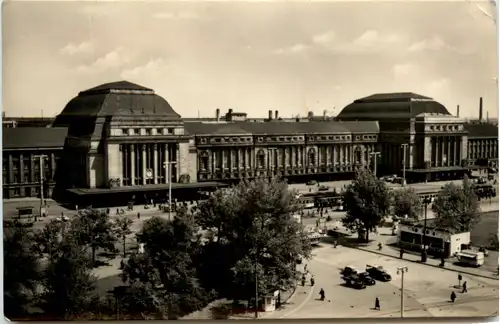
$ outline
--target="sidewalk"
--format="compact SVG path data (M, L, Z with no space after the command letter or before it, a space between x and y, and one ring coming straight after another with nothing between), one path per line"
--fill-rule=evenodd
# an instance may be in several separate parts
M396 242L396 236L392 236L390 228L378 228L378 234L371 234L372 241L364 246L353 246L353 248L376 254L399 259L400 257L400 250L388 245ZM483 268L469 268L457 266L452 263L454 259L448 259L445 264L445 267L440 267L441 260L429 256L426 263L422 263L425 265L447 270L490 279L499 280L498 274ZM403 260L421 263L420 258L421 260L420 254L413 252L405 252L403 256ZM384 249L378 250L378 244L382 243Z
M274 311L275 312L261 313L259 318L264 319L278 319L283 318L287 316L293 312L305 302L313 291L314 287L309 285L303 286L300 285L296 287L295 291L286 302L283 303L282 307Z

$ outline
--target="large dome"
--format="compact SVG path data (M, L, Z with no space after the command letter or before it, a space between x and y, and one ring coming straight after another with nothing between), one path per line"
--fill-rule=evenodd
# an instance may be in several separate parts
M145 121L151 120L158 121L173 121L177 122L181 121L181 116L175 112L168 102L163 97L159 96L151 89L126 81L118 81L120 82L107 83L81 92L67 104L63 110L56 118L53 124L54 127L69 127L69 135L82 136L92 135L92 137L101 136L95 132L99 132L102 129L96 128L96 124L103 124L104 120L107 122L132 121L130 120Z
M410 119L422 113L429 113L450 115L447 109L441 104L428 97L412 93L389 93L387 94L376 94L356 100L347 106L338 114L337 118L341 120L373 120L396 119Z

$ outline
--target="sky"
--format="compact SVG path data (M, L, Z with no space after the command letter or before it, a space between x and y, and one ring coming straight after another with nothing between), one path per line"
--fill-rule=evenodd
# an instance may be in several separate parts
M3 4L3 108L7 116L56 116L78 92L104 83L125 80L151 88L170 103L176 112L185 117L213 117L217 108L224 114L229 108L239 112L246 112L252 117L267 117L267 110L278 110L282 117L305 116L309 110L320 116L326 110L328 115L336 115L352 101L375 93L412 92L431 97L445 105L453 115L458 104L462 117L478 117L479 97L483 97L485 109L491 118L498 116L498 68L496 26L496 9L489 2L424 2L399 0L390 2L278 2L99 2L95 1L37 2L12 1Z

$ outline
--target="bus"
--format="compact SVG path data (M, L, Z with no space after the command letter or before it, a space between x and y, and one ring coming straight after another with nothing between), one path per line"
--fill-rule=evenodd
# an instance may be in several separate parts
M485 253L476 251L468 250L461 250L463 251L457 253L456 256L460 264L462 264L470 266L479 267L483 265L484 263L484 254Z
M322 234L315 232L313 232L309 234L309 241L312 246L318 246L320 244L320 240L323 235L320 235Z

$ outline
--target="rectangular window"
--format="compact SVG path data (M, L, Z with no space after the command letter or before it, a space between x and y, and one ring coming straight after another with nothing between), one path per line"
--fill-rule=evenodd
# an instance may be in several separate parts
M152 135L152 129L150 128L146 128L145 131L146 131L146 135L150 135L148 136Z
M174 134L175 130L174 132L174 128L168 128L167 132L168 130L168 134Z
M124 135L128 135L129 133L128 129L122 129L122 134Z
M138 128L134 128L134 135L140 135L140 129Z

